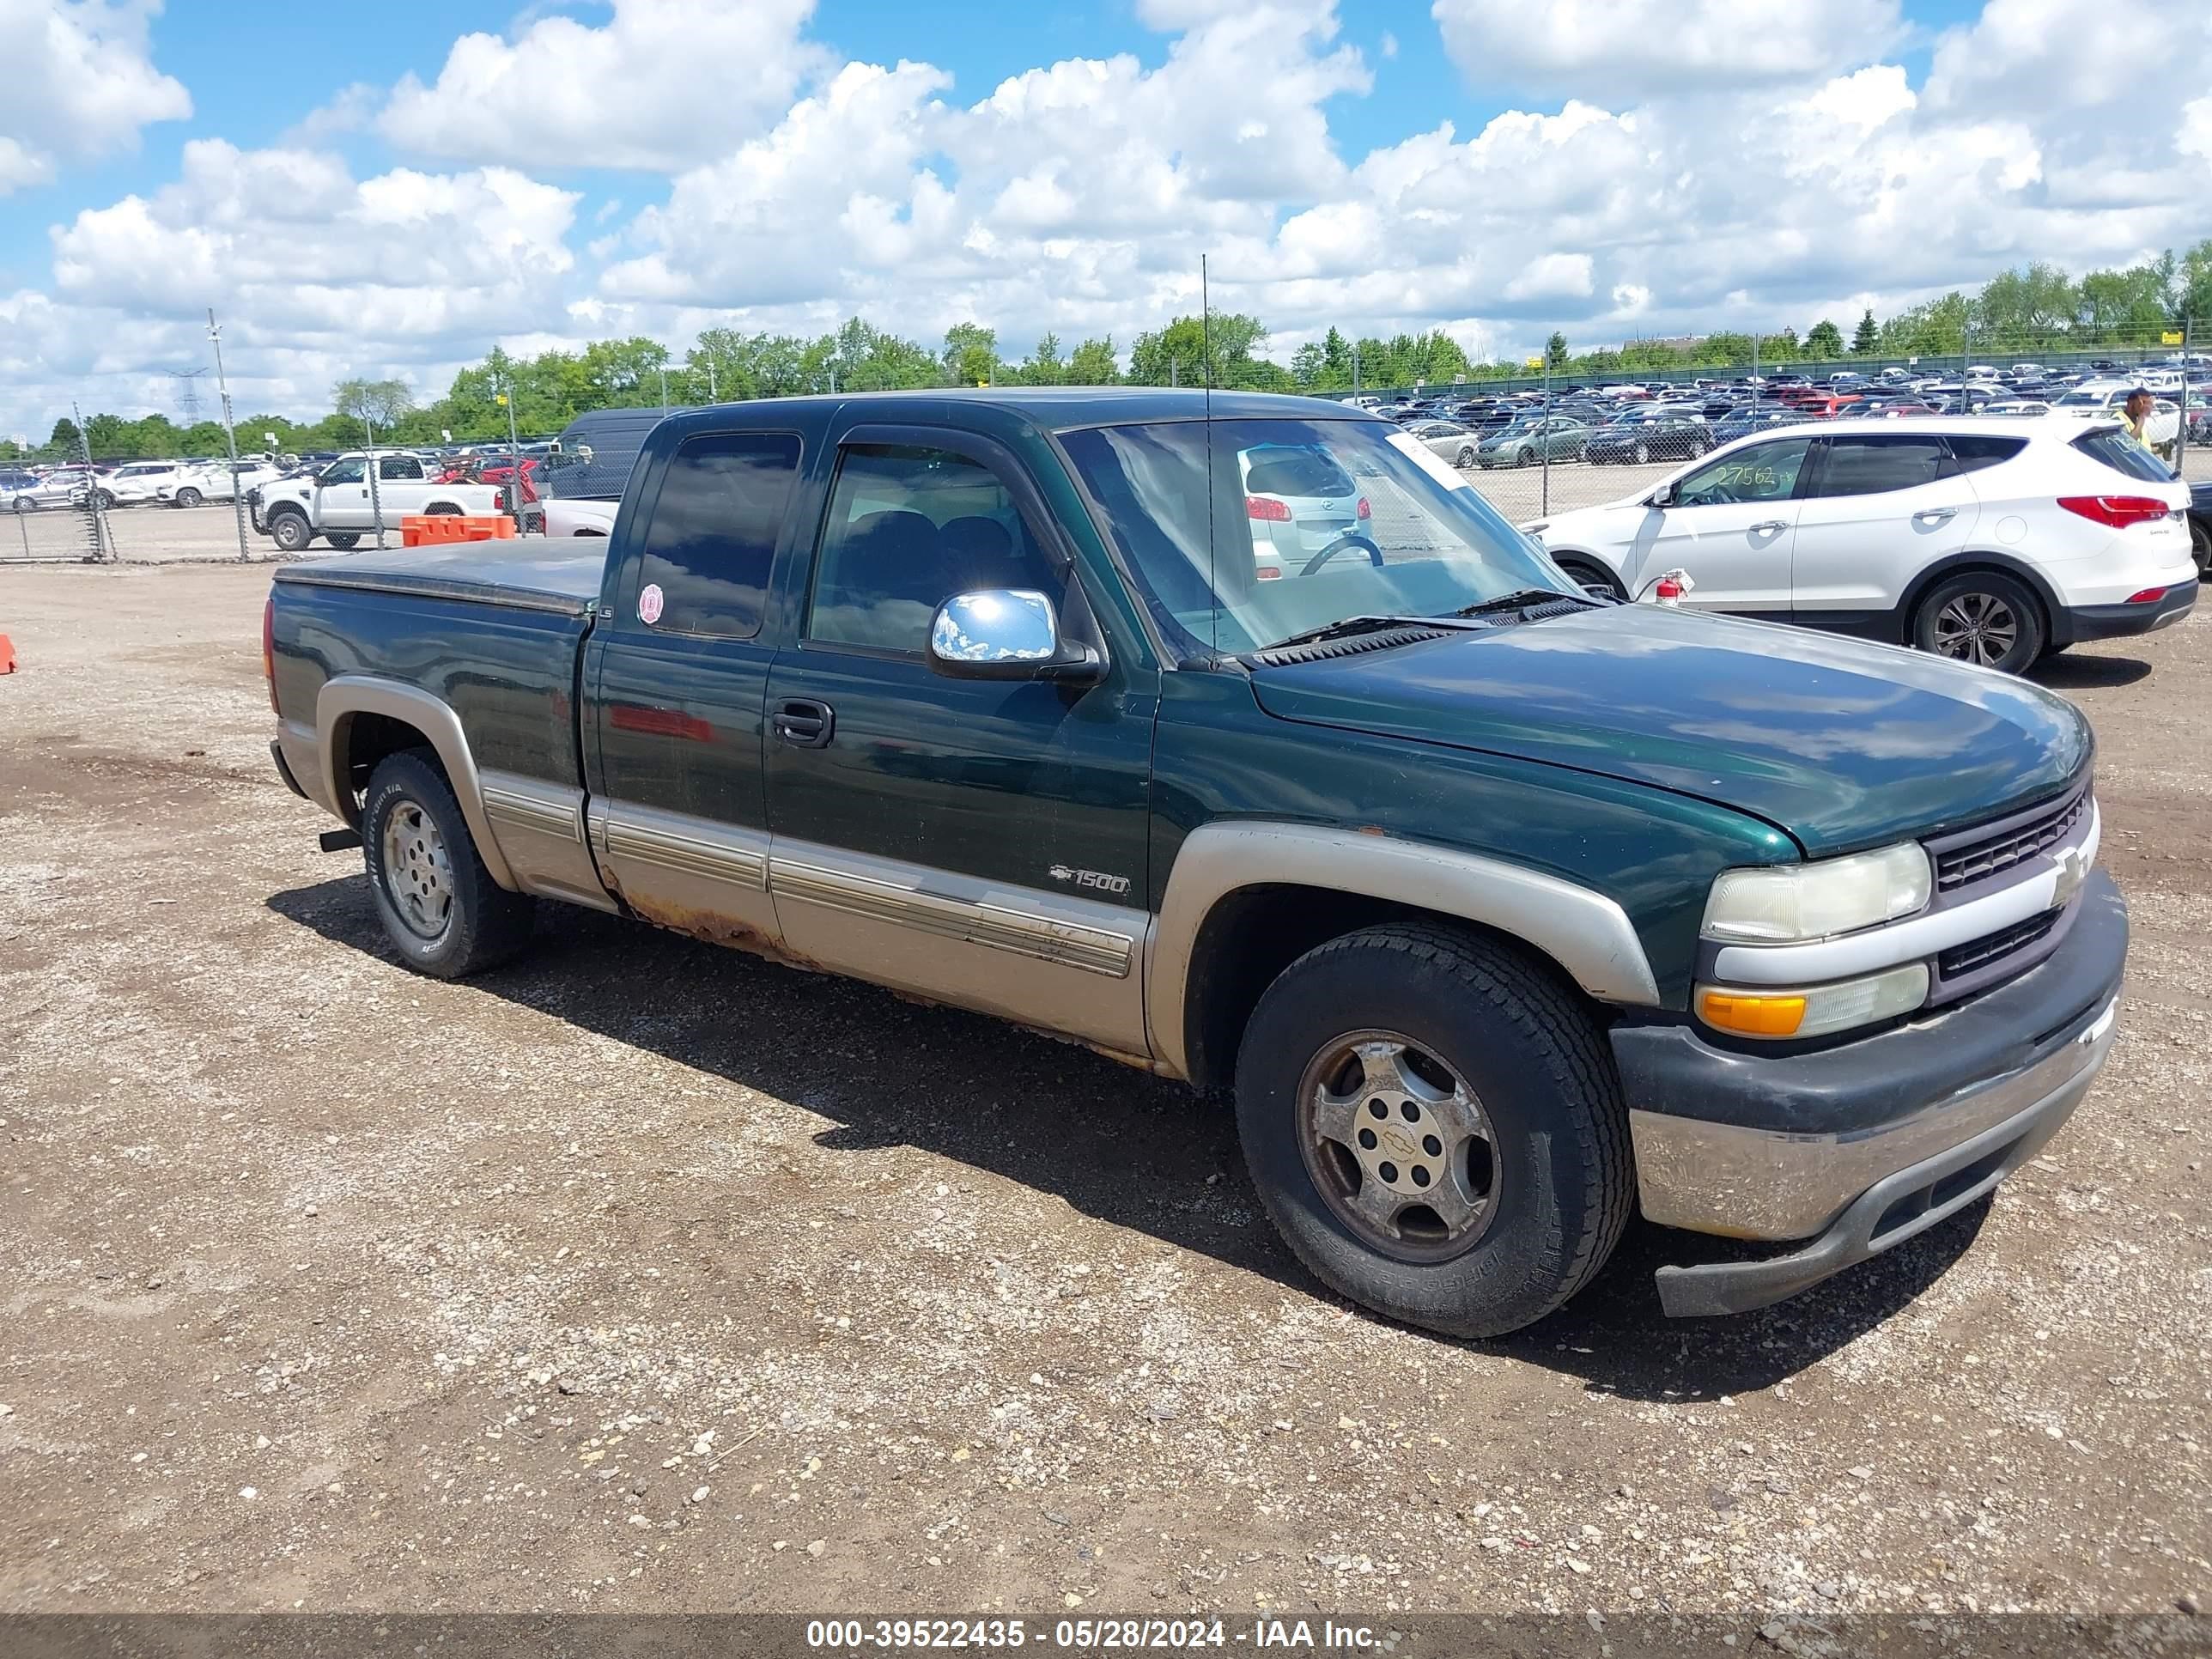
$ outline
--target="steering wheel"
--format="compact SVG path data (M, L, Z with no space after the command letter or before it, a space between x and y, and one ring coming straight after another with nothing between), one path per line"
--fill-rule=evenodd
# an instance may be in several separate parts
M1314 574L1339 553L1348 548L1358 548L1365 551L1372 566L1380 568L1384 562L1379 547L1370 538L1354 532L1346 532L1329 544L1300 569L1300 576Z

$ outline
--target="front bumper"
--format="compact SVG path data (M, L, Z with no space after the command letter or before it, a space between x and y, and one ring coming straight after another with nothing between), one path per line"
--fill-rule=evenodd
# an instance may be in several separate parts
M2066 611L2066 624L2071 642L2147 634L2178 623L2190 613L2197 598L2200 584L2193 579L2169 586L2164 599L2147 604L2070 606Z
M1759 1261L1660 1270L1661 1300L1670 1314L1717 1314L1765 1306L1901 1242L1986 1193L2054 1133L2086 1092L2110 1046L2129 933L2124 904L2109 876L2100 870L2087 878L2074 923L2057 951L2013 981L1929 1018L1820 1052L1775 1057L1714 1047L1686 1025L1624 1025L1613 1031L1613 1046L1628 1101L1643 1212L1656 1224L1737 1238L1812 1242L1796 1252Z

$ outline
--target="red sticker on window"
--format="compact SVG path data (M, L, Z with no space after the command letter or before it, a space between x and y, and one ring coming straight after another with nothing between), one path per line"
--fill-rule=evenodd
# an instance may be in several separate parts
M657 623L663 613L664 596L661 587L657 584L649 583L643 587L639 595L638 613L641 621L648 626Z

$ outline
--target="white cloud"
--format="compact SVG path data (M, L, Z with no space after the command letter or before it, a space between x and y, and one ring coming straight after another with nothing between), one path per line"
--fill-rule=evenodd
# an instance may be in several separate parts
M1049 328L1066 343L1110 331L1120 343L1197 305L1199 257L1209 255L1214 304L1265 319L1279 357L1332 325L1385 333L1445 325L1466 343L1516 359L1559 327L1577 346L1729 327L1852 324L2034 257L2082 270L2203 237L2212 15L2161 18L2158 54L2086 44L2100 15L2132 32L2159 0L1992 0L1974 23L1937 41L1927 80L1864 54L1894 29L1894 8L1802 0L1731 63L1705 63L1680 19L1726 25L1717 0L1620 0L1628 34L1668 71L1648 90L1587 31L1588 0L1528 12L1519 105L1477 125L1443 121L1362 154L1343 151L1330 118L1370 85L1328 0L1139 0L1141 21L1176 33L1163 52L1060 61L970 88L932 63L816 63L796 0L775 15L787 91L742 76L725 125L680 133L644 100L554 95L495 133L443 132L528 161L357 177L316 144L191 144L175 184L81 214L54 234L54 281L3 302L15 332L0 347L0 404L40 405L64 380L97 403L88 374L130 388L193 343L199 307L217 303L240 347L232 369L301 388L311 409L339 373L410 373L422 387L497 340L547 343L640 331L680 347L705 326L817 332L854 313L924 340L964 319L994 324L1013 351ZM591 139L677 172L590 204L532 178ZM545 21L487 49L514 75L572 39ZM604 56L635 49L643 12L627 0L587 43ZM1561 99L1529 89L1581 63L1589 89ZM332 94L325 125L352 118L359 97ZM672 108L690 94L682 65L672 71Z
M15 322L37 337L14 396L25 404L64 385L112 408L117 393L92 394L87 377L121 376L126 398L158 408L161 368L204 362L204 310L213 305L224 320L229 373L240 407L314 408L344 374L400 374L429 393L441 391L453 364L480 356L495 337L560 321L576 196L498 167L441 175L401 168L356 181L337 156L304 149L242 150L216 139L187 144L179 179L146 198L134 195L54 229L53 295L18 294L9 303Z
M1465 76L1480 84L1599 98L1680 94L1712 88L1798 82L1870 59L1894 43L1900 33L1898 0L1553 0L1534 6L1522 0L1435 0L1431 9L1449 54Z
M378 122L381 132L402 148L445 158L539 168L612 167L672 171L726 152L781 115L803 81L834 65L826 51L799 38L814 0L614 0L610 21L595 27L560 15L539 17L512 40L488 33L468 33L456 41L432 87L410 75L398 85Z
M1540 298L1584 298L1593 293L1593 261L1590 254L1549 252L1532 260L1503 288L1503 296L1510 301Z
M89 160L134 147L143 125L189 117L192 102L182 83L156 70L150 60L148 21L161 9L159 0L0 0L0 71L7 89L0 98L0 195L52 181L65 162Z

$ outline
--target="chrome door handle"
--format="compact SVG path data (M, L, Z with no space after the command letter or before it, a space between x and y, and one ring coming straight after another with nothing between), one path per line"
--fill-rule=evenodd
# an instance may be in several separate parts
M1923 510L1912 514L1913 522L1940 526L1955 516L1957 509L1951 507Z
M1748 527L1752 534L1761 534L1783 531L1788 527L1787 520L1772 520L1758 523Z

